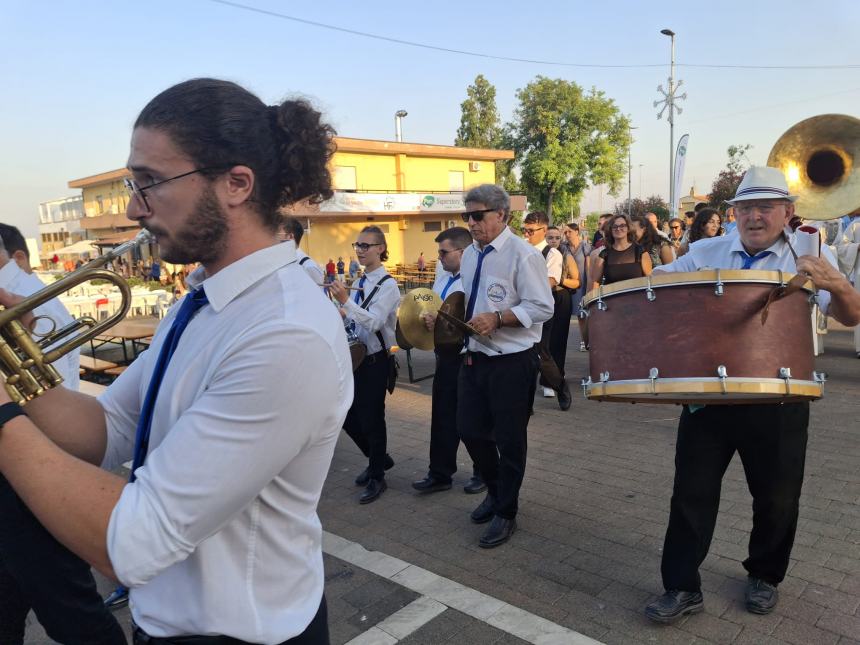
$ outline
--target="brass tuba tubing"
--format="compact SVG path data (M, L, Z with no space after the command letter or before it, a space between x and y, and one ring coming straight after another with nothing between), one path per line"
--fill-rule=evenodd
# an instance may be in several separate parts
M0 310L0 370L3 374L7 390L16 402L23 404L63 381L59 372L50 364L108 329L124 318L131 304L131 291L125 280L116 273L101 268L108 262L142 244L150 242L153 238L148 231L142 230L134 239L117 247L110 252L98 257L11 307ZM55 332L40 342L35 341L20 321L26 315L39 306L80 284L96 279L107 280L120 290L122 301L118 311L103 321L94 324L91 318L82 319ZM43 347L68 336L81 327L87 327L86 331L72 337L45 353Z

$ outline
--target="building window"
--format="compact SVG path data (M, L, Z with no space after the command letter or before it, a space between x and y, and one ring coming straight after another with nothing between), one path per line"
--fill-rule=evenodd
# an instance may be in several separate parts
M464 171L449 171L448 175L449 177L449 191L454 192L462 192L464 189Z
M103 196L99 195L96 197L97 207L97 212L99 215L103 214L104 210Z
M357 190L356 166L335 166L334 178L334 188L340 190Z
M430 232L441 232L442 228L442 221L424 221L423 224L423 232L427 233Z

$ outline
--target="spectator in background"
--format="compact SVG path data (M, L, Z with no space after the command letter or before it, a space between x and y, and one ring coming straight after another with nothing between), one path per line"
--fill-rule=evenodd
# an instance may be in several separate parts
M599 215L597 228L594 234L592 242L592 248L595 249L601 248L605 243L605 239L612 239L604 237L605 232L604 230L605 224L613 215L609 213Z
M686 229L685 223L679 218L673 218L669 220L670 241L677 252L683 240Z
M571 223L566 226L565 234L569 252L576 263L580 281L579 288L571 292L571 302L572 314L577 317L581 338L584 338L584 330L585 320L578 316L581 301L588 289L588 260L591 249L589 242L582 236L578 223ZM586 346L584 340L580 341L580 351L586 351Z
M631 220L637 243L651 256L652 266L659 266L672 262L675 258L675 256L671 242L663 238L652 224L650 220L643 216L637 215L632 215Z
M680 257L687 253L691 244L701 239L705 239L723 235L722 222L719 212L713 208L708 207L700 210L696 215L693 224L689 229L686 242L679 248L678 256Z
M422 272L426 270L426 260L425 260L423 252L421 252L417 261L417 267L419 272Z
M336 266L332 258L329 258L328 262L327 262L325 267L326 273L326 282L330 283L335 281L336 270Z
M734 231L736 231L737 226L735 219L735 206L730 206L726 209L725 218L726 216L724 229L725 231L725 235L728 235Z
M150 268L149 276L150 280L159 282L161 277L161 269L160 264L157 258L153 258L152 264Z
M645 217L653 226L658 235L662 238L668 241L669 237L661 228L658 216L653 212L646 212Z
M343 258L339 257L336 264L337 278L341 283L345 282L345 264Z
M626 215L615 215L609 222L606 230L611 236L612 240L609 245L601 249L595 261L592 279L595 287L601 284L609 284L624 280L647 276L651 274L652 266L650 255L637 244L631 221Z
M350 282L354 281L357 277L360 270L360 266L358 262L354 256L350 256L349 270L349 274Z

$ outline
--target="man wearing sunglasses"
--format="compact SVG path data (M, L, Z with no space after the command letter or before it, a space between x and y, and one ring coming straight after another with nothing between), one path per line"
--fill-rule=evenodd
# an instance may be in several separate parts
M436 352L436 365L432 388L430 455L429 471L426 477L413 483L412 487L421 493L429 493L448 490L452 487L452 477L457 469L457 453L460 440L456 422L458 376L463 359L462 355L449 355ZM460 270L463 252L472 242L471 234L465 227L453 227L442 232L434 238L438 245L439 263L433 290L443 301L453 293L463 292ZM472 476L464 487L464 491L469 494L477 494L487 490L473 458ZM424 318L427 328L431 330L435 327L436 315L427 313Z
M491 336L500 353L471 338L466 339L466 352L459 376L457 424L461 437L475 460L488 489L487 498L470 514L473 523L490 524L479 540L479 547L494 548L506 542L515 530L519 491L524 477L530 404L536 388L538 356L535 346L540 341L542 324L553 315L553 300L548 281L545 261L540 252L509 230L510 198L501 187L485 183L469 190L464 199L466 210L462 215L475 241L464 251L461 272L466 301L466 320L480 335Z

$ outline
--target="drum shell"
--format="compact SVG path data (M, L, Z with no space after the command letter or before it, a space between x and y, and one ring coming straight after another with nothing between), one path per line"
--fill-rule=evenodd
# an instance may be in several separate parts
M771 292L779 285L779 281L725 282L721 296L715 294L715 282L695 283L678 283L653 289L654 301L648 299L645 278L625 282L636 283L635 290L613 293L602 298L607 310L600 310L593 296L587 304L590 351L590 375L593 382L604 381L606 372L610 381L648 379L652 368L657 368L660 379L677 378L715 378L719 366L725 366L727 375L733 378L779 378L781 368L789 368L793 379L814 380L814 359L809 292L804 289L771 303L767 320L763 326L761 314Z

